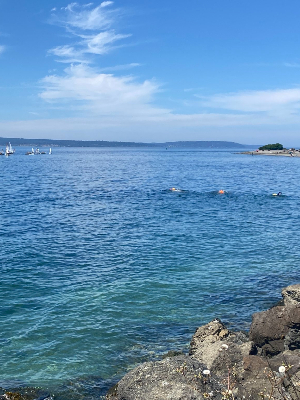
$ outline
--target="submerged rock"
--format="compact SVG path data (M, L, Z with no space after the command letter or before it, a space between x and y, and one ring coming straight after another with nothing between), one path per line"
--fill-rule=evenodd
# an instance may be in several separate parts
M0 400L54 400L52 396L48 393L46 393L40 389L38 388L33 388L27 387L29 388L24 388L17 390L18 389L13 389L9 391L7 391L4 389L0 388Z

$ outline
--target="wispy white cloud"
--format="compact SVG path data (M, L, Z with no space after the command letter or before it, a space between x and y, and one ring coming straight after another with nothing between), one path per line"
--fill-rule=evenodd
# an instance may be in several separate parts
M91 62L88 55L103 55L115 48L115 43L132 35L118 33L112 27L119 10L109 7L114 3L111 1L105 1L98 6L93 8L93 3L82 5L76 3L72 3L67 6L62 8L60 13L52 14L52 22L64 27L74 39L72 44L58 46L49 50L48 54L58 57L57 61L65 63L76 63L80 62L87 63Z
M81 43L84 47L83 52L88 53L101 55L107 53L112 48L112 44L117 41L132 36L129 34L116 34L114 30L109 31L101 32L96 35L86 36L81 37L85 40Z
M113 1L105 1L101 3L100 7L102 7L103 8L113 4ZM90 4L92 4L91 2Z
M56 61L58 61L64 63L83 63L88 62L84 56L82 52L82 51L75 49L75 47L68 45L61 45L63 46L58 46L54 48L49 50L47 53L61 58Z
M84 5L80 5L76 2L72 3L65 7L61 8L62 13L55 16L54 21L55 22L68 28L74 28L84 30L91 30L108 29L112 24L114 22L117 11L116 9L109 10L108 7L114 3L109 1L101 3L98 7L92 8L93 3L86 4Z
M300 88L293 88L291 89L283 89L259 91L249 91L214 95L209 97L196 96L201 99L201 105L214 109L220 109L244 112L267 112L277 114L279 111L292 112L300 108Z
M86 65L81 64L79 65L73 65L65 69L65 73L63 76L55 75L50 75L44 78L41 82L43 89L39 96L47 102L63 103L67 101L71 107L76 106L82 110L97 113L104 113L112 115L129 113L133 115L144 113L148 114L153 112L159 114L166 112L150 105L154 95L159 92L160 88L159 84L152 80L147 80L141 83L137 82L132 76L127 76L117 77L111 74L99 73Z
M6 46L2 45L0 45L0 54L1 54L6 50Z

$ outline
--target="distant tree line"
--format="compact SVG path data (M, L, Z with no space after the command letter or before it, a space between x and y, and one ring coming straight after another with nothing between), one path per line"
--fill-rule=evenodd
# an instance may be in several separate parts
M279 143L274 143L276 144L269 144L259 147L259 150L283 150L283 145Z

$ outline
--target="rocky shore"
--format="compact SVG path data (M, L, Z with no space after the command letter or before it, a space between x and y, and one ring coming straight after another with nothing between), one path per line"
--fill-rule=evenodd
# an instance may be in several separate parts
M300 400L300 284L285 287L282 291L282 300L270 309L254 314L249 333L230 331L219 319L215 319L205 325L198 328L192 338L188 355L173 351L168 353L161 361L143 363L125 375L105 396L105 400L198 400L209 399L224 400L228 399L235 400ZM0 388L0 400L55 400L56 396L44 392L38 387L18 389L7 391ZM72 394L67 400L84 400L85 396Z
M282 150L262 150L248 151L242 152L239 154L256 155L275 156L297 157L300 157L300 150L292 149L284 149Z
M287 287L282 290L283 299L280 303L268 310L254 314L249 334L242 332L231 332L218 318L198 328L192 338L188 355L181 354L177 355L169 354L162 361L144 363L125 375L106 395L106 400L174 400L233 399L239 400L246 399L279 399L292 400L300 399L300 284Z

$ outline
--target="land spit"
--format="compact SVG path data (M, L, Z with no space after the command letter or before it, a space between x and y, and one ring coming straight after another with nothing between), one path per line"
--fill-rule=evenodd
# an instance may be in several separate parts
M292 149L284 149L282 150L263 150L247 151L239 153L239 154L256 155L275 156L297 157L300 157L300 150Z

